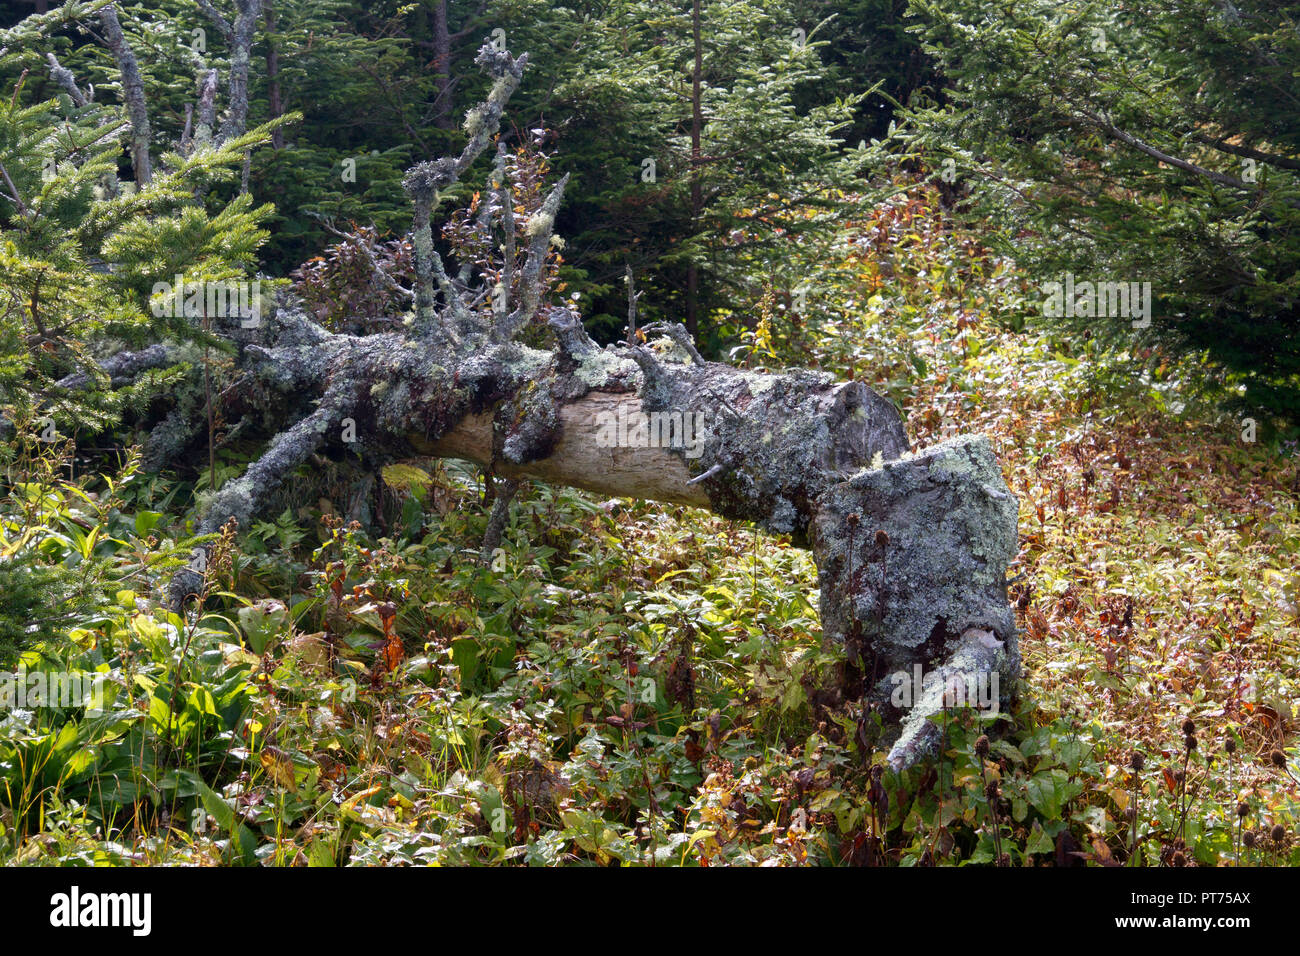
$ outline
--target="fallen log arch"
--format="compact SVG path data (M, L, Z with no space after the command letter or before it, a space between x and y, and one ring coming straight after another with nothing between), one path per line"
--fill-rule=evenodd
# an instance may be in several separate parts
M201 535L250 520L275 490L322 448L358 452L369 467L416 456L456 457L476 462L508 480L534 479L598 492L695 506L784 535L812 551L817 564L823 630L866 675L862 694L883 712L893 730L889 762L904 767L934 751L939 729L928 718L944 709L946 688L983 682L1006 701L1019 674L1018 640L1006 597L1005 570L1017 551L1017 508L986 438L965 435L914 453L896 408L862 384L803 369L770 375L704 360L681 325L645 328L625 344L600 348L589 338L573 306L544 306L553 225L566 178L521 220L510 189L502 145L476 221L490 248L501 247L500 267L449 273L433 244L432 214L443 194L488 146L527 61L485 45L477 60L495 81L487 101L471 114L470 140L461 156L418 164L404 180L415 209L412 237L417 280L409 293L414 308L399 332L358 336L328 332L287 300L252 331L232 330L244 374L297 412L241 477L226 483L207 503L197 529ZM201 563L180 570L169 583L168 600L176 608L205 587ZM890 685L919 668L931 677L907 706L899 706ZM553 348L539 350L516 340L544 316Z
M943 692L954 681L991 683L995 699L1006 699L1020 670L1015 630L1006 597L1005 569L1017 550L1016 507L986 438L967 435L912 453L898 411L864 385L805 370L770 375L694 359L668 334L647 346L598 348L586 338L572 312L560 308L551 317L559 345L551 352L470 337L459 347L398 335L356 337L326 333L298 314L287 315L277 348L256 348L255 371L287 394L318 394L316 409L274 439L265 455L211 499L198 531L211 534L232 519L244 524L265 497L322 447L349 448L373 463L420 456L467 459L505 478L540 480L612 495L692 505L784 535L812 551L819 569L820 609L824 632L871 673L866 694L901 728L890 755L896 766L913 762L934 747L936 730L926 718L944 708ZM938 679L904 711L892 705L890 681L919 667ZM203 587L200 574L187 570L171 582L175 604Z

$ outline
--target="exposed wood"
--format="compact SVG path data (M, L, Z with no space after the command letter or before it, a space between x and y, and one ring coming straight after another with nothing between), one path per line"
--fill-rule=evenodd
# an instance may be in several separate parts
M551 456L522 466L493 459L493 415L485 412L470 415L439 440L430 442L417 435L410 436L413 448L431 457L461 458L491 469L494 473L511 478L530 478L554 484L565 485L608 496L631 497L708 508L710 498L700 485L691 485L692 476L685 460L670 450L656 447L600 447L595 439L601 415L643 415L645 407L638 397L625 393L594 392L560 409L561 436Z

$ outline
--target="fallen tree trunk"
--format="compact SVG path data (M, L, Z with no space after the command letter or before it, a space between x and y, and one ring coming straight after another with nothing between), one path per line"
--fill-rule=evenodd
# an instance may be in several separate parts
M744 375L731 397L741 417L727 420L715 401L650 411L636 394L595 390L559 408L558 436L547 458L522 464L501 460L496 418L489 411L470 415L437 440L407 436L420 454L470 460L501 475L567 485L602 494L692 505L791 535L796 544L811 547L819 568L820 612L826 636L841 643L864 676L866 694L899 729L889 758L899 768L935 752L941 733L930 717L960 704L995 710L1009 699L1020 671L1015 626L1006 600L1005 568L1017 551L1016 507L984 438L961 437L909 456L901 422L891 406L859 383L826 384L810 377ZM655 414L688 424L691 415L725 424L724 434L706 430L697 464L681 448L653 444ZM702 382L729 379L727 366L706 365L693 370ZM601 433L626 421L621 445ZM752 391L780 393L786 400L755 402ZM901 683L921 685L899 706Z
M897 409L865 386L807 370L768 375L704 361L681 325L651 327L645 343L598 348L571 307L542 308L552 248L551 231L564 179L525 218L514 207L503 149L477 214L480 248L497 249L504 229L503 263L449 275L432 242L431 214L439 198L486 146L525 64L485 45L478 58L496 81L461 157L417 165L405 180L415 205L413 310L402 332L363 336L331 334L286 302L241 350L241 366L263 391L279 391L281 406L298 409L298 419L272 439L262 457L212 497L197 530L212 534L231 521L244 525L292 473L321 449L358 453L369 468L416 456L462 457L512 481L525 478L569 485L601 493L692 505L778 533L811 550L819 567L820 610L827 639L843 644L861 696L884 713L895 732L889 760L900 768L932 752L939 737L929 718L953 702L944 691L984 686L973 700L994 706L1009 695L1020 663L1006 599L1005 568L1016 552L1016 507L986 440L967 436L912 454ZM169 597L175 607L204 587L202 560L173 579ZM543 351L514 341L541 314L555 347ZM910 701L897 696L899 674L929 676Z
M890 755L901 766L932 750L937 737L926 716L943 708L943 691L980 681L984 692L960 699L994 705L1009 693L1019 668L1015 634L1005 595L1004 570L1016 551L1016 507L984 438L958 438L911 455L899 413L863 384L808 371L762 374L702 361L681 344L680 326L646 346L597 349L568 310L557 309L549 321L559 344L549 353L509 342L415 343L401 335L357 337L326 333L298 314L285 314L276 348L252 347L257 375L287 395L320 395L319 404L296 425L276 438L265 456L214 496L199 531L214 532L231 519L243 524L298 465L322 448L359 452L372 466L407 457L454 457L476 462L497 475L569 485L599 493L692 505L784 535L813 552L818 564L822 626L863 673L863 692L903 730ZM910 681L916 665L943 680L940 690L899 709L891 694L900 672ZM175 602L202 588L201 575L191 571L172 582Z
M909 765L936 750L941 733L930 717L963 704L994 711L1009 699L1021 668L1015 627L1006 596L1005 569L1017 552L1017 505L1002 477L988 442L980 436L960 437L911 455L895 408L859 383L840 383L809 373L757 376L714 364L675 366L641 358L649 380L665 383L667 401L646 402L636 393L594 390L560 405L554 418L558 433L546 457L523 463L502 458L507 423L491 412L473 413L435 440L406 436L421 455L467 459L506 477L536 479L600 493L692 505L792 536L795 543L812 549L819 569L820 611L825 635L843 644L852 662L864 672L864 691L891 723L901 724L889 755L896 768ZM677 445L663 441L665 421L682 425ZM710 423L691 436L689 423Z

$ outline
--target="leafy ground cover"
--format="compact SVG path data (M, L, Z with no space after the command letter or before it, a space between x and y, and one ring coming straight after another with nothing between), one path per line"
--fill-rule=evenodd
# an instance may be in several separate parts
M1150 352L1116 355L1043 327L1036 292L1016 267L946 220L936 192L907 187L843 234L834 263L819 262L797 296L769 294L753 324L721 313L748 365L812 364L868 382L904 407L917 446L960 431L990 434L1021 507L1022 549L1011 572L1027 679L1011 712L945 714L943 760L901 776L884 769L876 715L834 693L838 654L820 640L813 562L803 550L701 512L533 486L517 503L501 549L486 566L476 559L487 513L482 476L458 463L415 462L386 469L378 496L357 495L341 474L301 483L280 514L223 541L208 569L212 590L201 607L182 619L153 604L154 586L189 554L183 515L197 489L173 477L147 478L128 461L111 483L60 446L9 449L0 512L0 613L12 667L102 675L89 706L10 708L0 716L0 863L860 865L1297 865L1294 710L1300 637L1300 470L1294 448L1243 441L1243 426L1197 401L1199 372ZM353 522L357 501L369 500L371 522Z

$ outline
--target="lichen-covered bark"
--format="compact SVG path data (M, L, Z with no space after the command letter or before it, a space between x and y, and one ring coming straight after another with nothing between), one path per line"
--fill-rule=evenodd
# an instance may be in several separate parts
M891 703L892 674L912 674L916 665L944 679L957 673L988 682L996 670L1001 694L1011 693L1020 667L1015 627L1006 596L1005 569L1017 552L1017 502L1006 486L987 439L981 436L962 436L859 473L830 489L817 503L813 548L818 560L822 624L827 636L842 642L861 662L868 696L894 718L906 718L893 758L898 762L925 752L936 742L926 718L943 708L932 695L913 701L904 715Z
M823 625L828 638L841 643L859 676L857 691L892 719L891 761L900 767L931 753L939 737L929 717L944 708L943 681L998 677L1009 694L1020 662L1005 593L1005 569L1016 550L1016 507L985 439L969 436L912 454L897 409L863 385L804 369L769 375L704 360L683 325L647 326L627 343L599 348L588 336L574 306L545 306L546 264L565 179L528 212L523 264L516 264L514 214L501 151L476 222L482 239L507 251L501 267L480 272L464 262L452 277L434 246L433 217L440 196L489 145L526 61L485 45L477 58L494 82L487 100L467 116L468 143L459 157L419 163L404 180L413 204L414 308L399 332L361 336L329 333L286 301L256 330L229 329L244 387L287 419L261 458L207 501L197 531L210 535L230 521L246 525L296 469L319 451L356 456L373 471L391 460L422 455L469 458L505 480L490 521L485 558L504 527L513 490L525 479L562 483L602 493L685 503L762 527L812 549L818 563ZM918 666L933 679L903 706L891 699L889 676ZM201 560L171 581L169 600L177 607L205 586ZM543 315L555 346L541 351L514 340ZM166 441L184 440L184 415L166 421Z
M355 449L375 462L415 454L457 453L505 469L523 470L552 458L564 435L564 409L594 393L627 395L626 407L609 404L599 410L613 421L632 421L632 433L601 443L600 422L579 439L590 447L569 464L569 484L602 486L599 475L584 479L582 468L599 469L601 460L655 446L653 435L636 444L637 416L658 414L675 425L658 438L662 458L675 457L696 485L688 500L729 517L751 521L805 543L818 497L875 458L893 459L908 449L898 411L858 382L837 382L833 376L801 370L779 375L754 373L718 363L698 363L665 337L650 347L597 347L558 309L559 350L550 353L480 336L454 346L399 334L359 337L326 334L299 316L285 323L286 330L275 349L249 348L259 358L256 373L282 391L316 390L335 396L340 416L355 421ZM668 485L664 496L682 501L682 488ZM656 498L653 478L638 490L646 497ZM491 428L484 434L482 418L490 416ZM462 425L465 436L450 437ZM453 442L440 451L443 438Z
M143 81L135 55L126 39L114 7L110 5L100 10L99 15L105 41L113 55L119 69L126 111L131 124L131 151L134 174L137 185L142 189L152 181L152 162L150 148L152 132L145 99Z
M249 76L252 46L255 38L257 24L262 12L262 0L235 0L236 15L233 24L207 0L196 0L196 5L217 29L229 45L230 67L228 78L228 112L220 131L220 139L225 140L236 138L244 133L247 125ZM200 129L207 128L210 134L212 127L211 116L204 107L211 104L211 98L206 95L207 77L200 80Z
M216 123L216 96L218 85L218 75L216 69L209 69L200 76L198 83L198 98L195 110L195 129L192 139L182 143L183 150L189 152L207 145L211 142Z
M87 97L79 87L72 72L61 64L54 52L47 52L46 57L50 70L51 77L71 98L75 106L80 108L88 105L89 101Z
M155 343L137 351L120 351L100 362L98 368L114 386L126 384L142 372L175 364L178 350L175 346L163 343ZM56 384L62 387L74 390L86 388L93 384L94 378L92 371L80 370L62 378Z
M714 363L684 365L658 360L644 348L632 351L641 371L640 395L648 412L698 412L706 423L706 441L694 467L707 494L711 510L726 517L754 521L768 531L791 534L797 543L806 543L816 500L828 487L879 456L887 461L907 450L908 445L899 414L893 406L858 382L838 382L829 374L798 370L779 375L757 374Z
M248 83L252 46L261 12L261 0L236 0L237 15L230 38L231 44L231 62L228 84L229 111L221 131L222 139L231 139L242 135L247 125L248 101L249 94Z

